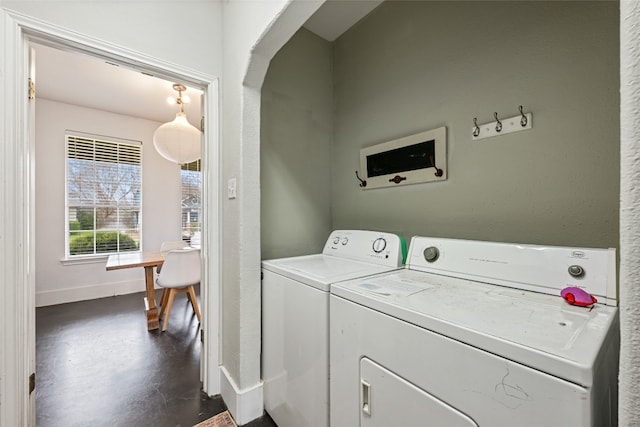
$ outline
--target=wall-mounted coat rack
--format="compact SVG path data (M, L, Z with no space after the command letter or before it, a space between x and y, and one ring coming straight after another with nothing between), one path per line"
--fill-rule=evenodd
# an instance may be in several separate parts
M497 112L494 112L495 121L479 125L477 123L477 118L473 118L472 140L476 140L527 130L532 128L532 113L523 113L523 106L519 106L520 115L504 119L500 119Z

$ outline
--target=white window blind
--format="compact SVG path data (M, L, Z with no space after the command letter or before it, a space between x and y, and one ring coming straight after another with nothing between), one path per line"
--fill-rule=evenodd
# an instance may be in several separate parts
M67 216L67 243L66 252L68 257L95 255L139 250L141 235L141 144L133 141L129 142L111 141L82 136L66 135L67 155L67 190L66 194Z
M181 199L182 211L182 235L184 240L191 240L194 234L201 231L201 216L202 184L201 161L199 160L181 166L181 191L182 195Z

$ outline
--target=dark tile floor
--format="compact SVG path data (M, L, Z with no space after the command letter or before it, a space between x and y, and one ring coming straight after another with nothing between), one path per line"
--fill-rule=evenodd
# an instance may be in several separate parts
M227 409L219 395L211 398L202 392L199 378L200 360L200 347L198 323L183 293L176 297L167 332L147 332L142 293L114 297L38 308L36 312L37 327L36 352L36 409L37 427L79 427L120 426L189 427ZM266 415L250 423L246 427L276 427L272 420Z

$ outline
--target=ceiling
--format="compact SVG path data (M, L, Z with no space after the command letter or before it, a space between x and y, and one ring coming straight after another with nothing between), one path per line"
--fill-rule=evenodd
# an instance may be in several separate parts
M383 0L327 0L308 20L304 25L306 29L331 42L335 41L336 39L379 5L381 4Z
M171 87L175 82L162 79L86 54L32 43L36 54L36 99L45 99L161 122L172 121L179 109L176 105L170 105L167 101L168 97L176 97L178 93ZM332 42L381 3L383 0L327 0L305 24L304 27L325 39ZM191 100L185 107L185 112L189 120L194 126L199 127L201 112L201 89L186 85L188 90L182 94L190 96Z
M174 82L161 79L108 62L89 55L72 52L41 45L33 44L36 55L36 99L46 99L161 122L172 121L179 109L178 105L170 105L166 99L171 96L175 98L179 93L172 88ZM191 123L199 128L201 113L201 90L186 86L187 90L182 94L190 96L190 102L185 105L185 112Z

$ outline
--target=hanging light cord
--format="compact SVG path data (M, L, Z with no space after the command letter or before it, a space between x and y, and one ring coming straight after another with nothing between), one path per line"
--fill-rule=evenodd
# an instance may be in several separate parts
M176 103L180 105L180 113L184 113L184 103L182 97L182 91L183 91L187 90L185 86L180 84L173 84L173 89L179 92L179 94L176 100Z

